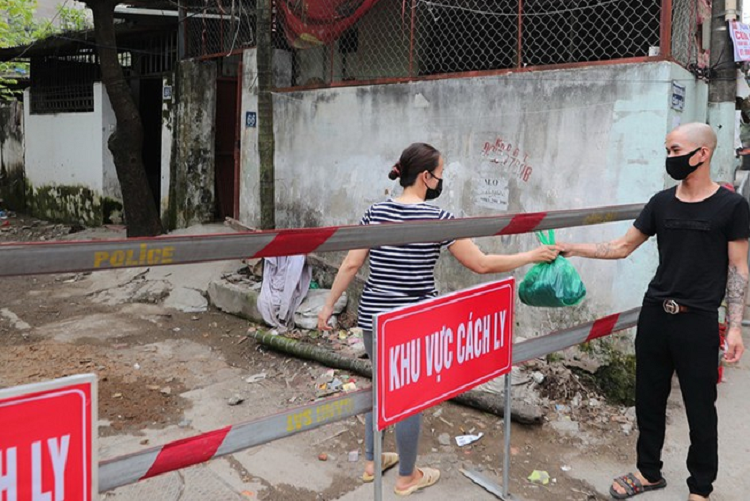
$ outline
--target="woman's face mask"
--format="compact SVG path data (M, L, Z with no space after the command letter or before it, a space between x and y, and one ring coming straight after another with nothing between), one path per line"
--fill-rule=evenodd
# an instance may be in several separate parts
M431 200L435 199L439 197L442 191L443 187L443 179L436 176L430 172L430 176L439 181L435 189L427 187L426 195L425 196L425 200Z
M699 147L691 152L684 155L669 157L666 158L666 171L674 180L683 180L686 178L699 167L703 164L703 161L694 166L690 164L690 159L703 148Z

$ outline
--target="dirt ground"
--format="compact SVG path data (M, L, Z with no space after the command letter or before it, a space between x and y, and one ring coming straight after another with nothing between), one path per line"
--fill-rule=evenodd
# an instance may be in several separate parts
M95 372L99 378L100 437L142 433L144 429L159 430L171 426L190 426L185 417L193 404L183 395L202 386L225 367L241 369L246 374L266 373L266 379L254 387L249 402L281 409L309 401L315 398L315 380L327 368L265 350L245 335L251 323L210 308L203 313L184 313L147 303L107 305L93 300L89 273L5 278L0 289L0 310L10 311L13 315L0 315L0 387L6 387L80 373ZM588 449L591 455L631 461L633 434L623 432L625 409L606 405L568 373L566 386L552 381L553 390L548 395L546 422L570 420L579 424L566 433L552 426L514 426L512 444L513 466L510 489L522 498L541 501L606 499L589 485L566 474L566 456L573 450ZM435 466L454 471L467 464L490 475L501 476L502 421L499 417L447 403L425 413L420 454L430 459ZM268 500L331 500L340 498L359 484L351 479L360 473L361 464L352 466L343 459L334 482L323 491L271 481L235 462L234 467L244 479L259 481L266 487L256 498ZM0 230L0 243L71 238L70 227L45 223L18 215ZM362 448L362 426L353 419L348 428L314 448L335 458L346 458L348 451ZM480 441L460 449L451 437L482 431L485 435ZM548 471L553 480L545 486L525 479L534 470ZM185 356L195 344L202 346L210 355ZM557 372L541 361L535 368L553 378ZM71 335L85 317L90 333ZM592 405L570 406L575 395ZM318 458L310 455L297 458L302 463L315 463ZM393 434L386 434L386 451L392 448ZM354 375L360 388L370 383Z

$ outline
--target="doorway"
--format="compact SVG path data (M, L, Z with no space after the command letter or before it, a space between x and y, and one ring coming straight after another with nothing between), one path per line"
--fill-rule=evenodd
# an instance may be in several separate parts
M217 81L215 154L215 177L216 215L219 220L223 220L227 217L237 218L237 193L238 185L237 178L239 162L239 154L240 140L239 136L238 95L239 86L237 77L219 77Z
M161 187L161 160L162 138L162 78L141 78L139 89L139 107L143 128L143 148L142 157L151 193L158 211L160 211Z

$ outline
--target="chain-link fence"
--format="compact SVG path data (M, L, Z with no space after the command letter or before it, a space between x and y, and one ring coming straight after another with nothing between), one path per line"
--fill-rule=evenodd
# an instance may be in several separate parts
M710 30L710 18L711 8L709 0L673 0L672 21L672 55L674 60L687 67L694 65L699 68L707 68L709 61L708 48L703 36L704 31Z
M184 54L186 58L224 55L248 47L256 46L256 30L256 0L189 0L181 4L181 17L184 24L183 30L184 36Z
M662 0L317 0L278 0L276 7L279 21L287 43L293 50L293 85L300 86L355 80L416 77L428 75L644 57L654 53L660 42ZM673 0L679 13L696 0Z
M702 48L699 25L709 0L545 0L275 0L273 14L275 46L291 53L292 86L317 86L340 82L411 78L433 75L625 59L664 54L661 37L671 28L672 50L675 60L686 66L701 62L706 53ZM256 0L191 0L183 9L186 57L221 55L255 44ZM661 11L667 5L667 16Z

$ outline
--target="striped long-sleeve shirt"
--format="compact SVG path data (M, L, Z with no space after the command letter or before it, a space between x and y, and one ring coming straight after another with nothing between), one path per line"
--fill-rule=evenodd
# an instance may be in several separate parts
M439 257L441 248L452 244L454 239L433 243L416 243L393 246L385 246L369 249L369 264L370 272L360 302L358 313L358 326L366 330L373 330L372 321L373 315L417 302L437 295L434 277L434 268ZM404 204L390 199L370 206L359 224L383 224L419 221L453 219L453 214L434 206L425 203L411 204Z

